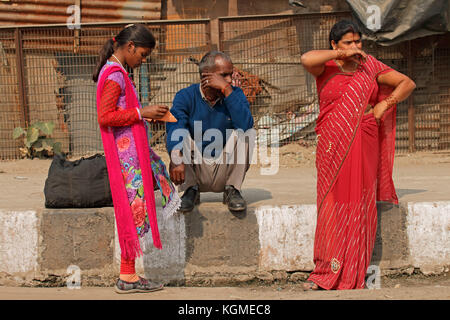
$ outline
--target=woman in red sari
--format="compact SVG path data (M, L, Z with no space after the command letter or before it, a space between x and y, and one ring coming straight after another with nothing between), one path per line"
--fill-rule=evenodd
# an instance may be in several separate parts
M330 33L331 50L315 50L305 53L302 57L302 63L306 70L316 77L320 106L320 112L316 127L318 139L316 163L318 177L317 186L317 223L314 247L314 258L315 268L304 286L304 290L331 289L361 289L365 287L365 276L370 263L376 235L377 216L376 201L398 202L392 179L395 139L395 126L396 104L407 98L415 88L415 83L408 77L394 70L362 51L361 33L353 22L343 20L334 25Z

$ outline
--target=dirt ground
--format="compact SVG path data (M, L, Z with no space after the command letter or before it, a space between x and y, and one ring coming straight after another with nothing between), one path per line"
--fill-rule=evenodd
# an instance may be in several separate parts
M419 274L395 276L382 278L380 289L374 289L334 291L324 291L304 292L301 284L276 283L272 285L248 285L236 287L167 287L162 291L144 294L117 295L111 287L82 287L78 290L70 290L64 287L58 288L36 288L0 287L0 300L14 300L18 299L25 300L79 300L104 299L108 300L115 299L164 300L337 300L450 300L450 274L448 272L440 275L426 276Z
M308 145L301 142L297 142L283 146L279 148L279 165L283 168L311 167L315 166L315 156L316 147L312 145ZM397 153L395 157L395 166L407 166L429 164L450 163L450 151L422 151L411 153ZM52 160L46 159L21 159L23 160L0 161L0 173L12 173L16 172L29 173L46 173ZM156 147L154 150L168 166L169 158L165 149ZM260 168L261 164L259 161L254 166ZM69 158L69 160L74 160L78 158Z
M279 155L279 164L281 168L313 167L315 167L316 151L316 146L305 142L300 141L281 146L278 151ZM397 153L394 161L396 166L406 166L427 164L450 163L450 151L419 151L421 152L407 153ZM157 149L155 150L167 164L169 159L164 149ZM262 166L259 160L254 166L258 167Z
M301 142L298 143L292 143L279 148L280 162L280 166L289 168L290 167L315 166L315 156L316 146L308 146ZM429 164L450 163L450 151L420 151L422 152L406 153L397 153L394 162L396 166L405 166Z

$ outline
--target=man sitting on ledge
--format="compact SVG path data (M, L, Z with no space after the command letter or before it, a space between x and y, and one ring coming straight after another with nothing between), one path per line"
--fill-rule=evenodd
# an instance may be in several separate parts
M201 83L192 85L179 91L174 98L171 112L179 121L166 124L167 142L167 149L171 158L169 169L171 178L175 184L180 185L179 192L184 191L180 212L190 212L200 200L200 192L223 192L223 203L228 205L229 210L233 212L246 210L246 203L240 192L247 171L250 165L250 145L255 134L253 127L254 122L250 111L249 102L241 89L232 85L233 64L229 56L219 51L210 51L202 58L199 64Z

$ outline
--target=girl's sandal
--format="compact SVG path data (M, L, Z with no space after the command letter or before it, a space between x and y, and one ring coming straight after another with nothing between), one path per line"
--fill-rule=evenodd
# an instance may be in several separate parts
M127 293L142 293L158 291L163 289L163 285L161 284L154 283L144 278L140 277L139 276L139 280L135 282L127 282L119 278L116 283L115 290L116 292L120 294Z
M317 284L312 281L306 281L303 285L303 290L306 291L315 291L323 289L317 285Z

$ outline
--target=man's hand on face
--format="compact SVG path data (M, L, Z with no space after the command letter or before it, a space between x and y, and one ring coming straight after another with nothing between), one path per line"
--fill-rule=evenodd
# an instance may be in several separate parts
M221 91L225 89L229 84L225 79L224 77L216 73L203 73L202 76L201 82L202 88L212 88Z
M232 79L231 78L232 73L227 74L223 75L219 73L202 73L202 79L201 86L203 91L211 87L217 94L221 94L220 93L226 97L231 94L233 90L231 86Z

